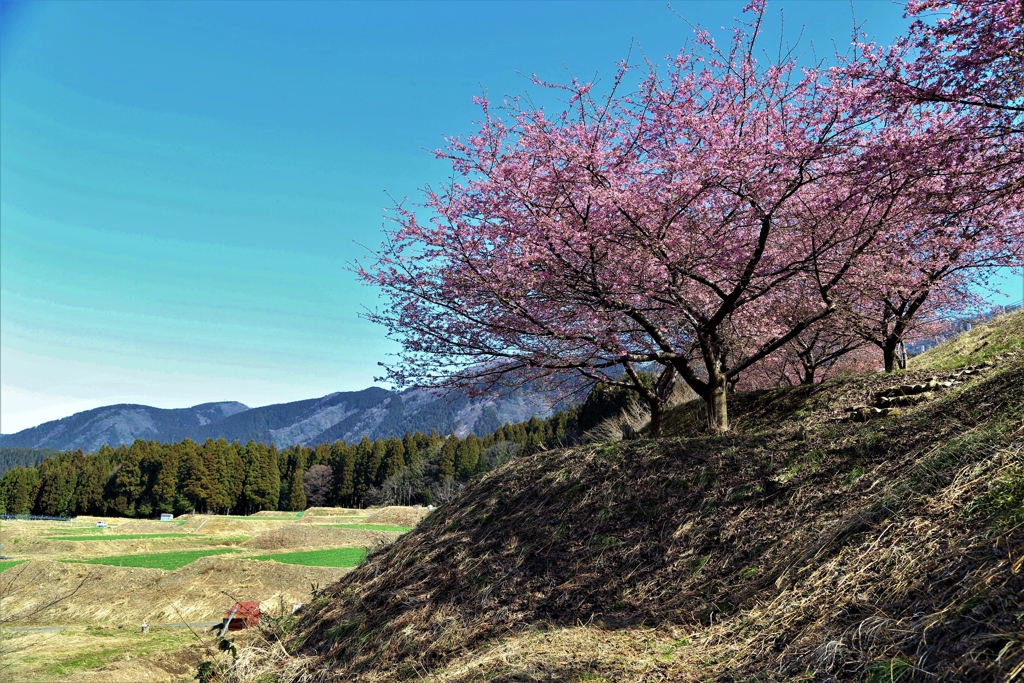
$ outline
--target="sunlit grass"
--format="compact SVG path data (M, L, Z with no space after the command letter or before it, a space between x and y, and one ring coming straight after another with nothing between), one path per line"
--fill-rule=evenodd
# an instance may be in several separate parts
M208 550L198 550L158 553L111 556L77 561L82 563L114 566L162 569L172 571L191 563L203 557L239 552L233 549L210 549Z
M248 559L261 560L270 560L283 563L310 566L337 567L353 567L359 565L366 558L366 550L362 548L334 548L330 549L269 554L256 556Z

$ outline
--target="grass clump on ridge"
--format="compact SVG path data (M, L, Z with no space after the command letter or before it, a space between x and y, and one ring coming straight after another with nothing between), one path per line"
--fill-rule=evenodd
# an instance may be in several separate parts
M1012 313L1001 315L986 323L980 324L965 332L911 359L908 364L910 370L938 370L951 369L986 361L1003 354L1024 351L1024 316L1020 310Z

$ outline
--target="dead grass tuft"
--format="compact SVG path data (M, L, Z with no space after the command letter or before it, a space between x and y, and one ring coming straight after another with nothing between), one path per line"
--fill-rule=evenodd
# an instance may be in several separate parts
M387 532L357 529L345 529L316 525L290 524L275 530L261 533L242 543L242 547L265 550L294 549L312 549L332 547L375 547L379 544L389 542L399 535L395 532Z
M365 524L388 525L408 527L414 527L422 521L429 513L425 507L392 506L363 512L371 512L360 523Z

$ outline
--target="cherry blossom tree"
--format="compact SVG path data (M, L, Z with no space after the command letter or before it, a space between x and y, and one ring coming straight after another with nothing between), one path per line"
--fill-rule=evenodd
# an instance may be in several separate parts
M918 210L915 220L887 234L874 269L865 271L858 329L863 337L882 350L887 372L901 367L898 350L915 329L932 326L955 312L980 304L978 294L994 268L1019 265L1024 251L1024 214L1021 209L1024 190L1024 44L1024 4L1017 0L913 0L907 4L907 14L915 18L907 35L886 48L862 43L857 59L846 65L846 73L867 87L869 97L896 117L930 119L915 138L889 147L890 166L914 167L922 179L915 200Z
M995 267L1016 265L1024 254L1024 213L1002 200L970 221L956 221L950 213L937 230L915 229L896 232L881 241L887 248L885 257L874 260L875 269L862 271L861 292L853 317L853 328L861 338L882 350L884 369L888 372L905 368L907 356L901 352L907 340L922 336L959 314L982 307L984 303L980 295Z
M419 209L398 205L386 244L358 273L381 290L387 304L367 317L386 326L403 349L399 362L386 367L394 383L482 390L507 381L565 383L569 377L631 388L649 403L655 435L672 381L679 376L706 402L712 430L728 431L727 390L744 372L843 310L853 310L872 276L895 262L891 248L910 228L940 231L942 223L921 219L921 213L951 180L921 159L965 160L940 137L959 122L946 108L879 108L874 93L841 69L799 68L793 56L760 62L754 50L766 6L754 1L724 49L698 29L694 46L661 71L647 62L639 87L622 95L630 69L623 63L607 97L596 97L593 83L539 84L567 95L564 108L554 115L512 99L499 108L480 98L483 119L473 136L449 139L438 155L452 163L453 181L438 189L428 188ZM639 370L652 364L665 368L656 386L644 383ZM941 249L954 250L961 234L950 230ZM959 197L968 213L980 192ZM897 273L913 272L906 257Z
M1024 158L1020 153L1022 132L1009 132L1003 124L993 125L992 120L1009 121L1004 112L958 103L909 100L890 102L891 110L903 118L926 121L913 136L895 140L879 147L888 167L916 178L905 197L913 211L908 220L881 234L875 245L876 258L858 272L855 286L860 288L857 327L864 338L881 349L887 372L900 367L897 351L916 327L926 326L980 304L979 294L996 268L1020 266L1024 252Z
M1001 112L1008 116L994 121L1007 125L1005 132L1021 132L1024 109L1024 4L1017 0L912 0L906 5L907 16L914 18L908 34L885 48L863 44L865 61L857 65L861 76L867 77L894 99L924 102L942 102Z
M729 381L835 310L834 293L893 215L901 179L864 161L863 151L874 113L858 106L848 89L817 69L798 70L794 59L761 65L753 54L764 6L752 5L753 22L737 28L727 50L719 50L706 32L697 32L697 52L679 55L665 77L651 66L638 91L597 101L590 84L575 82L563 87L570 99L557 118L509 101L507 123L482 99L484 120L475 136L453 139L438 155L451 161L457 180L439 191L427 190L425 207L434 213L426 224L403 206L396 210L397 227L375 262L360 271L365 279L381 287L391 306L370 315L403 343L402 362L388 369L392 381L437 386L475 386L514 374L534 380L573 370L587 379L629 385L648 401L656 434L664 396L639 380L638 364L657 363L666 368L664 385L676 373L708 403L711 428L728 430L726 389ZM812 293L816 301L792 305L797 291ZM622 87L625 65L614 84Z
M878 369L879 365L867 348L868 344L849 324L843 324L840 312L801 332L786 345L750 368L736 384L738 390L765 389L802 384L808 385L825 381L844 374L862 374Z

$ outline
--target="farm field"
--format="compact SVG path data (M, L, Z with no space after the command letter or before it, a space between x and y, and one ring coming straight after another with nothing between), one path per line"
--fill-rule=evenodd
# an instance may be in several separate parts
M365 559L366 553L365 549L359 548L333 548L329 549L260 555L254 557L255 560L270 560L283 563L307 566L343 567L356 567Z
M207 550L154 553L94 558L80 562L90 564L100 564L114 566L160 569L172 571L184 566L204 557L237 552L231 549L205 549Z
M67 522L20 520L0 520L0 625L0 666L9 681L193 681L197 664L215 656L212 633L203 634L203 626L220 621L235 599L261 601L265 613L286 613L293 605L309 601L311 587L330 585L357 566L371 548L389 544L427 513L422 509L338 510L322 508L302 514L272 511L251 516L185 515L171 522L105 518L108 528L96 528L100 518L83 517ZM142 621L149 623L149 633L141 634Z
M8 680L21 681L54 681L74 679L83 682L130 682L186 680L186 676L204 659L205 649L187 628L155 628L143 636L139 630L110 626L71 626L58 631L16 631L5 635L4 646L12 653L9 658L14 665Z

